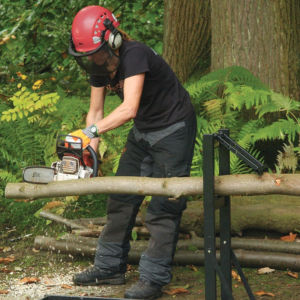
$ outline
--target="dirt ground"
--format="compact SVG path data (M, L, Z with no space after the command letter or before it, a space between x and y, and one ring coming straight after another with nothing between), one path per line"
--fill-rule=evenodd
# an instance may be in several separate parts
M72 282L72 275L83 270L88 266L92 264L92 259L40 251L40 252L32 248L34 238L30 237L16 242L10 242L2 241L0 244L0 258L11 258L12 261L6 264L0 263L0 299L7 300L37 300L44 299L46 295L65 295L87 297L123 298L124 291L137 281L139 275L137 266L129 266L126 276L127 280L125 285L117 286L104 285L95 287L89 287L75 286ZM299 279L287 275L287 271L276 271L272 273L261 275L257 274L257 269L242 269L249 283L253 293L264 291L267 295L262 296L256 295L256 299L265 299L269 298L278 299L293 300L300 299L300 284ZM183 266L185 267L173 266L173 279L171 283L163 288L165 292L161 299L186 299L190 300L199 299L205 299L204 270L204 266ZM242 284L237 280L233 278L233 297L238 300L249 299ZM167 294L175 289L180 289L186 293L171 295ZM22 278L25 281L36 281L32 283L21 283ZM218 299L220 299L220 288L218 283Z

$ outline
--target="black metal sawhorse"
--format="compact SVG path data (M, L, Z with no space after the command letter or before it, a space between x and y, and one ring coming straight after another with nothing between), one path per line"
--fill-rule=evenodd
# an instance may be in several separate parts
M231 223L230 200L230 196L216 197L214 186L215 157L214 152L214 142L216 139L219 143L219 175L230 175L230 150L252 168L257 174L262 174L268 167L260 162L239 145L229 138L229 129L221 129L218 133L212 134L203 134L203 187L204 209L204 221L205 265L205 300L217 300L216 273L221 281L221 300L233 300L232 289L231 262L232 261L239 274L250 300L254 300L255 298L245 277L238 261L231 247ZM218 264L216 256L215 229L215 210L220 209L220 265Z

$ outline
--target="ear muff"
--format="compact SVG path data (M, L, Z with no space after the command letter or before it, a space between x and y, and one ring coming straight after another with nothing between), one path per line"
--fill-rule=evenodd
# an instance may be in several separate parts
M120 32L114 27L111 21L112 20L107 19L105 19L103 23L107 29L111 31L111 32L108 39L108 44L113 50L117 49L121 46L122 42L122 36Z
M111 33L108 40L108 44L113 50L117 49L121 46L122 42L122 36L120 32L116 30L117 31L116 35L115 33Z

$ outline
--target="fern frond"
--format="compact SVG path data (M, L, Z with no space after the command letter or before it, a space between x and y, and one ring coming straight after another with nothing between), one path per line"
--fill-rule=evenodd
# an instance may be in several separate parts
M278 168L280 172L284 169L292 170L292 173L295 173L298 163L298 159L297 154L294 153L294 146L292 142L290 141L289 140L289 145L286 145L285 142L283 148L284 152L278 151L279 153L277 157L277 162Z
M299 110L299 102L296 101L280 93L274 93L274 91L271 95L271 99L274 104L281 110L288 111L288 112L292 110Z
M296 134L300 134L300 126L299 124L294 122L293 120L288 118L287 120L281 119L279 121L275 122L270 125L260 129L253 135L253 137L252 141L254 142L260 140L273 140L278 138L283 139L284 139L287 135L289 140L294 140L296 136Z

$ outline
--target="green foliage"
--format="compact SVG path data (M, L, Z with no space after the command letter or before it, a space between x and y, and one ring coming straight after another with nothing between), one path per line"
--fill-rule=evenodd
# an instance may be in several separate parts
M68 93L88 95L88 88L87 75L79 67L73 58L68 53L68 44L73 18L79 10L89 5L102 5L113 11L121 23L120 28L128 32L130 36L147 44L160 54L162 50L163 18L163 0L149 1L130 0L121 2L116 0L102 1L92 1L84 0L80 1L40 0L29 0L13 1L3 0L0 4L1 27L0 32L0 53L1 57L0 68L0 83L3 88L2 94L9 97L15 89L17 84L21 82L26 88L31 88L37 80L42 80L40 91L55 92L58 85Z
M46 94L41 96L36 93L32 93L27 90L26 87L22 87L21 90L15 93L14 96L9 99L11 101L14 108L4 111L2 111L2 116L1 121L15 121L18 117L22 120L23 116L27 117L29 123L37 122L40 118L40 113L44 114L53 112L57 109L55 105L60 97L55 93ZM28 113L39 112L36 114L34 114L28 117Z
M43 94L29 91L28 89L23 88L17 92L5 103L0 103L0 110L2 114L0 125L0 152L2 155L2 164L0 164L0 171L4 174L8 173L7 177L1 177L0 188L2 191L6 182L14 182L21 179L22 175L22 169L29 165L45 165L50 166L53 161L57 160L56 151L56 139L59 134L67 134L79 128L85 128L85 116L89 108L88 102L73 96L68 98L63 92L60 96L56 93Z
M287 138L291 141L295 140L299 135L300 131L299 120L295 116L295 112L299 110L299 103L278 93L275 93L247 70L241 67L230 67L213 72L203 77L199 80L187 86L198 115L198 126L196 142L191 175L196 176L202 176L203 157L202 156L203 146L202 135L216 133L221 128L229 129L231 138L255 157L259 159L263 162L263 159L258 151L254 147L256 141L265 140L283 139ZM252 172L240 159L238 159L235 155L231 154L231 174ZM263 117L267 113L273 113L280 111L286 113L286 118L278 120L272 124L267 125ZM243 119L243 112L246 108L248 110L253 109L256 113L258 119L248 121ZM218 155L216 150L215 174L218 174ZM288 169L295 170L288 164Z

